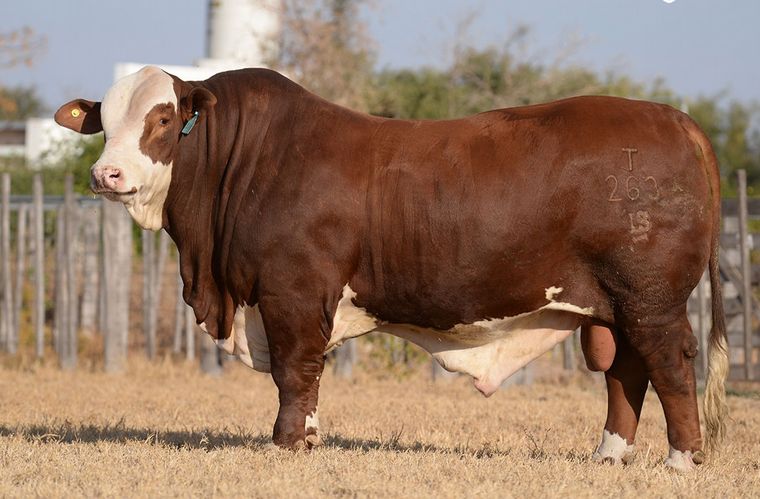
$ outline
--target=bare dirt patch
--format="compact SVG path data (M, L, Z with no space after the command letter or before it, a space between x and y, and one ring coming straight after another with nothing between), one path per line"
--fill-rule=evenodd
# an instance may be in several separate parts
M601 379L577 376L573 379L509 387L484 400L464 377L433 386L422 373L402 378L361 373L355 383L324 376L319 415L327 445L313 452L293 454L272 447L269 433L276 413L276 392L270 378L235 365L220 378L205 377L193 366L166 361L155 365L133 360L129 372L121 376L82 371L64 373L48 367L2 369L0 381L0 496L41 496L249 496L258 497L329 496L452 497L475 496L522 497L638 496L731 497L754 496L760 491L760 399L756 386L744 385L729 400L733 419L725 451L688 477L666 470L661 464L667 450L663 413L653 393L648 394L638 440L637 460L626 467L594 464L589 457L600 436L606 412L606 396Z

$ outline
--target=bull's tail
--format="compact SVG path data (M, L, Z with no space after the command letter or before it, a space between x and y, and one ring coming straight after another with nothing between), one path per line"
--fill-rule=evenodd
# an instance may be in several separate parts
M708 340L708 356L707 377L704 400L705 440L706 447L709 452L717 452L725 436L728 411L726 400L725 383L729 369L726 328L719 268L719 258L721 215L719 169L717 159L707 137L698 128L689 132L698 144L703 154L704 165L710 184L713 206L713 223L709 263L709 272L712 301L712 325Z
M705 440L708 451L713 452L717 451L725 436L726 430L726 418L728 411L726 401L725 382L729 369L729 361L727 347L727 339L720 278L718 253L719 249L719 237L715 235L712 245L709 266L712 300L712 324L708 341L708 355L707 378L704 398Z

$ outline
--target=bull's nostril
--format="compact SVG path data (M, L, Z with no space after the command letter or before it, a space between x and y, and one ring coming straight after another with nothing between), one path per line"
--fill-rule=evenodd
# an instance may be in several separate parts
M112 179L118 179L120 176L120 171L116 170L117 171L113 171L107 176Z

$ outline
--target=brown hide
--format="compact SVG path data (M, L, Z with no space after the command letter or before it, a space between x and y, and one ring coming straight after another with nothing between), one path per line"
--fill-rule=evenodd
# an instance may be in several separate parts
M688 131L696 128L687 116L665 105L607 97L579 97L542 105L492 111L462 119L445 121L401 121L365 116L324 101L272 71L256 69L223 73L203 82L175 82L180 101L198 86L209 90L219 102L202 117L191 134L180 139L165 207L165 226L179 246L186 299L214 337L228 337L236 305L257 303L265 296L291 301L293 314L315 309L315 302L323 312L320 331L302 331L319 341L330 334L333 314L343 286L348 283L357 294L356 303L383 320L443 329L457 324L524 313L546 305L545 289L552 286L564 288L557 300L594 309L595 322L610 325L618 319L635 318L651 328L670 323L680 311L708 261L715 202L702 151Z

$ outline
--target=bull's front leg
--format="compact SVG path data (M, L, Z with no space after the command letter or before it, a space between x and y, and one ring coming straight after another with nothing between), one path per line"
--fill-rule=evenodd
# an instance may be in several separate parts
M295 450L304 448L309 449L321 443L318 434L317 410L319 383L323 370L325 357L324 353L329 335L324 333L323 309L321 305L311 306L293 299L269 297L261 300L259 304L269 345L272 377L279 391L279 409L273 432L273 442L278 446Z

